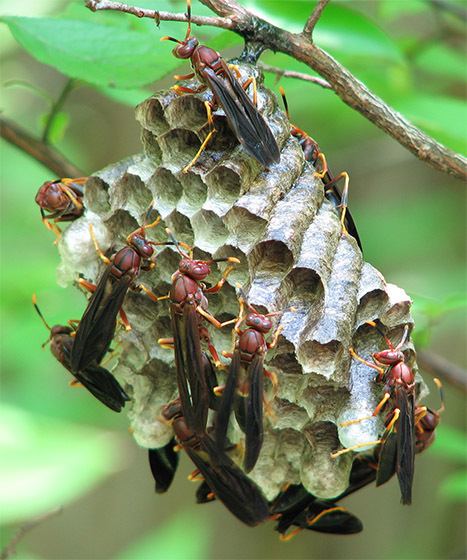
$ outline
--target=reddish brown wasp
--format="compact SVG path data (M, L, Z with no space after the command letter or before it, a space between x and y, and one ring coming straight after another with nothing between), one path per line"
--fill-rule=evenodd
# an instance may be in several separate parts
M381 441L371 443L377 444L381 443L379 458L378 479L387 480L388 473L396 471L401 492L401 503L409 505L411 500L414 471L415 443L415 374L405 361L405 357L401 349L407 341L408 333L408 325L405 326L402 338L398 345L394 346L375 322L371 321L367 323L376 328L386 341L389 348L372 354L373 362L363 359L350 347L350 352L353 357L378 372L377 382L384 382L384 396L375 409L372 416L376 416L383 410L386 414L385 424L386 429ZM333 458L370 443L357 445L332 454ZM367 419L364 418L343 423L343 425L349 425Z
M291 135L297 139L304 153L305 160L310 163L316 168L319 162L322 170L316 172L316 176L322 179L324 186L324 193L326 197L333 205L337 209L341 212L341 220L344 231L350 234L357 242L358 245L362 251L361 241L354 221L347 206L348 198L348 189L349 177L347 172L342 172L338 175L334 177L328 168L325 155L320 150L318 143L304 131L291 123ZM280 87L280 91L283 101L287 117L290 119L289 111L284 89ZM342 178L344 181L344 188L341 194L336 185Z
M173 338L165 338L158 341L162 346L174 349L178 385L183 413L190 428L199 432L205 429L209 405L212 400L209 377L212 379L212 364L201 348L201 341L205 341L216 365L221 363L217 352L211 341L205 320L217 328L232 324L233 320L221 323L209 313L206 294L215 294L221 289L233 268L233 263L239 263L238 259L231 257L212 259L208 261L194 259L180 249L180 244L174 241L182 257L178 269L172 276L172 285L169 295L171 303L171 313ZM208 288L202 283L211 272L211 265L218 262L227 262L232 264L226 268L221 279L213 286Z
M158 298L142 284L136 285L135 282L141 270L150 270L154 268L155 264L154 246L171 245L173 242L157 242L149 241L146 237L146 230L154 227L160 222L160 216L153 223L138 228L127 237L127 245L121 249L110 259L105 256L98 246L91 226L91 234L100 258L108 265L95 287L86 281L80 281L81 285L90 289L93 293L78 327L71 355L72 372L78 372L87 368L90 363L99 362L107 351L114 336L117 316L121 309L125 296L129 289L142 290L154 301L167 298ZM121 313L122 319L126 321L125 315Z
M259 161L263 166L267 167L280 160L280 152L273 134L265 121L245 92L244 88L254 81L250 79L242 86L218 52L206 46L200 45L197 39L191 35L191 0L187 0L187 11L188 25L185 39L181 41L169 36L160 39L173 41L179 44L173 50L174 56L181 59L190 59L194 73L182 76L176 76L177 79L189 79L195 76L200 80L201 84L198 88L194 89L182 86L174 86L175 91L182 93L200 93L209 87L213 94L213 102L205 104L211 130L201 146L194 159L184 168L184 172L188 171L197 160L215 132L211 112L218 104L224 110L227 120L233 132L247 153ZM256 88L253 98L256 99Z
M47 228L55 233L58 238L62 232L55 222L60 222L73 221L82 215L84 210L83 203L84 186L89 177L74 178L64 178L45 182L39 189L36 195L35 200L40 207L42 221Z
M221 501L231 513L244 523L250 526L254 526L266 520L269 516L269 508L268 503L257 485L252 481L241 471L224 451L220 451L205 431L198 433L191 429L182 414L181 402L178 400L168 404L161 412L166 420L171 422L175 435L181 446L186 452L197 468L215 497Z
M247 303L245 294L240 289L240 314L233 331L239 336L233 353L223 353L231 359L227 380L218 409L216 418L215 437L217 445L221 450L225 447L230 414L233 409L238 422L245 434L245 449L244 468L248 473L255 465L261 449L263 440L263 418L264 376L268 377L276 388L277 384L276 375L264 368L264 358L267 351L275 347L282 328L278 328L272 337L271 342L267 342L265 337L272 329L271 317L279 315L284 312L275 312L267 314L261 314L252 306ZM247 328L242 330L239 325L244 321ZM247 306L248 312L244 315L244 307Z
M35 295L33 295L32 302L39 316L46 327L50 332L50 336L47 342L50 342L51 351L54 356L76 379L72 384L77 382L83 386L95 397L109 408L119 413L129 398L118 382L109 371L102 367L96 362L90 364L83 370L79 372L72 372L71 365L71 354L74 342L75 327L72 320L68 326L62 325L57 325L50 327L41 312L37 304Z

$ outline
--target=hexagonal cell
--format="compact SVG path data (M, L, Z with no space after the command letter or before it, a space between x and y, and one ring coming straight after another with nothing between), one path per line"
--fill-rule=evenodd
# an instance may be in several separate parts
M170 169L180 169L189 164L196 154L201 144L201 142L197 135L191 130L176 128L165 133L159 137L159 144L162 151L162 159L164 166Z
M168 103L167 93L164 93L159 97L155 95L141 103L136 108L136 118L143 128L153 133L157 136L166 132L169 128L169 124L168 124L164 114L164 107Z
M228 232L220 218L212 212L206 211L202 209L191 217L191 222L195 238L194 243L203 250L212 253L222 244L224 244L228 236Z
M183 190L182 185L175 175L168 169L160 166L148 181L148 187L152 192L154 199L154 203L161 216L165 218L169 214L173 211L182 195Z
M202 99L198 96L190 94L183 94L183 95L176 97L173 102L169 104L166 110L166 118L171 128L183 128L191 130L197 130L205 124L207 123L207 115L206 108Z
M191 246L194 244L194 240L195 234L193 225L189 218L176 210L174 210L171 214L166 217L165 221L176 237L177 241L180 241L186 243Z
M116 182L112 190L112 199L111 206L113 211L122 210L126 210L137 222L141 216L141 208L149 209L152 203L152 197L151 193L139 176L126 173Z
M109 185L104 181L98 177L90 177L86 183L84 193L84 203L86 208L98 214L105 214L110 211L110 206L108 193Z
M141 139L144 149L146 156L152 160L156 164L160 163L162 159L162 151L156 136L150 130L143 129L141 133Z
M183 186L183 195L178 204L178 210L188 216L191 216L202 207L206 200L207 194L207 188L201 177L192 173L188 173L186 174L182 174L180 178Z

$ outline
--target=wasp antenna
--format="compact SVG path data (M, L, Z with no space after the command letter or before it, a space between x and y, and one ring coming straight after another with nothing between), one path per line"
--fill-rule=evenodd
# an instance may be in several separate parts
M36 311L41 319L43 323L50 332L51 330L51 328L44 317L37 304L37 297L35 293L32 296L32 303Z
M191 0L187 0L187 11L186 15L188 20L187 32L185 37L185 41L190 37L191 33Z
M375 328L380 335L384 338L389 348L389 349L394 350L394 346L390 340L386 335L378 324L374 321L366 321L367 324Z
M160 41L165 41L167 40L178 43L178 44L182 44L182 41L181 41L170 36L165 36L161 38Z
M279 90L281 95L284 107L285 112L288 119L290 120L290 116L289 112L288 105L286 97L284 88L281 86L279 86Z
M180 247L182 243L178 241L170 228L165 228L166 233L173 243L176 246L177 250L182 257L185 258L191 259L192 257L182 251Z

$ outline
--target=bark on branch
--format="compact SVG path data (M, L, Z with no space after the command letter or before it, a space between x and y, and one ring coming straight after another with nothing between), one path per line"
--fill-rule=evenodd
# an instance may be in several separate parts
M13 145L16 146L31 156L53 172L57 178L70 177L81 177L85 174L64 157L60 152L36 138L13 122L0 116L0 136Z
M192 22L199 25L209 25L231 30L242 36L246 42L253 42L273 51L286 54L306 64L323 77L342 100L392 137L421 160L426 162L436 169L465 180L467 176L467 158L447 148L419 129L372 92L343 66L322 49L311 43L308 37L303 34L296 34L277 27L253 14L233 0L200 0L220 17L208 17L192 16ZM88 0L86 4L92 11L105 10L115 10L133 14L139 17L149 17L158 21L187 21L186 15L167 12L158 12L107 0ZM321 12L314 19L315 11L306 24L307 29L314 26ZM320 1L319 5L324 8L325 3Z

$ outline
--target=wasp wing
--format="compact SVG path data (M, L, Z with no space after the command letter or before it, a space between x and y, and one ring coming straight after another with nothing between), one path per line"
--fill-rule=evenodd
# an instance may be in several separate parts
M231 513L244 523L250 526L254 526L266 520L269 515L269 508L266 500L258 486L244 474L236 464L223 452L218 449L216 444L206 435L200 442L200 451L185 446L186 451L204 478L207 484L215 495L226 507Z
M397 450L397 436L395 432L392 431L384 437L379 449L379 455L376 478L376 486L379 486L387 482L396 472Z
M216 99L223 108L230 126L238 140L249 154L260 162L263 166L267 167L280 160L280 152L275 139L267 123L248 97L238 81L232 74L227 65L223 62L223 69L227 79L222 79L210 68L203 69L203 74Z
M245 437L245 451L244 468L247 473L255 466L263 443L263 406L264 384L263 355L256 355L250 364L247 371L248 387L248 394L246 400Z
M71 355L71 367L73 372L83 371L92 363L100 363L109 348L115 333L117 316L130 285L130 279L127 275L118 280L111 275L111 268L107 267L89 301L86 309L77 329Z
M216 444L219 450L223 451L226 447L227 443L227 432L231 413L233 409L237 388L239 371L241 366L240 361L240 355L238 351L235 351L230 364L227 378L220 402L218 406L215 422L215 427L214 432Z
M118 382L109 371L102 367L97 365L89 365L86 369L80 372L75 372L74 375L79 382L95 397L106 406L112 410L119 412L130 399Z
M209 393L206 378L205 362L202 355L199 333L199 316L197 312L195 303L186 302L183 307L183 315L178 314L172 304L172 328L174 336L176 371L180 398L183 414L189 427L196 433L203 433L206 426L209 404Z
M176 443L174 438L167 445L162 448L156 449L148 449L148 457L151 471L155 481L155 491L158 493L164 493L169 489L174 477L178 466L179 458L179 454L174 449Z
M396 391L396 399L397 405L400 410L400 416L397 425L397 459L396 470L401 492L401 501L403 505L411 505L414 472L415 446L414 407L414 395L399 387Z

